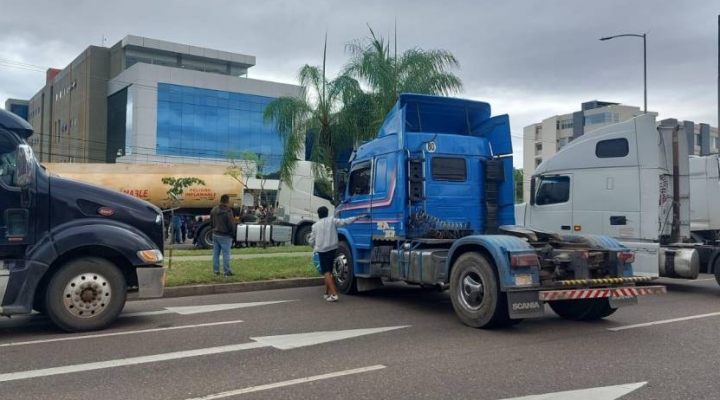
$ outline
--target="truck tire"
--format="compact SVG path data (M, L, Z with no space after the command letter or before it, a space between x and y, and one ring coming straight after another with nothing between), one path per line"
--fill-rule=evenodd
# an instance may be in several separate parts
M73 260L64 265L51 279L48 284L45 299L45 308L48 316L54 324L65 331L78 332L104 329L114 321L122 310L125 304L127 293L127 286L122 272L114 265L105 259L94 257L86 257Z
M204 249L212 249L213 247L212 230L210 226L206 224L200 231L197 240L197 244Z
M467 325L477 328L492 328L508 326L520 322L509 319L507 303L507 295L501 291L494 267L486 259L483 255L473 252L462 254L453 264L450 281L450 291L452 303L456 313L460 320Z
M610 307L609 298L600 298L595 300L593 307L589 314L586 316L584 320L589 321L602 319L607 317L611 315L617 311L617 308Z
M337 289L342 293L347 294L353 294L357 293L357 283L354 274L352 252L349 246L346 242L343 241L339 243L333 267L333 275Z
M720 254L717 254L711 261L711 265L708 266L712 268L717 284L720 285Z
M296 242L295 244L299 246L309 246L309 239L312 227L309 225L304 225L297 230L296 237Z
M590 299L570 300L552 301L548 302L553 311L562 318L570 320L587 321L602 319L614 313L617 309L611 307L607 298L601 298L597 299Z

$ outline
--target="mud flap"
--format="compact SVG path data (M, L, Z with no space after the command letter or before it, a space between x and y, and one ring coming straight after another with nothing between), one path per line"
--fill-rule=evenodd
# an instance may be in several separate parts
M544 316L544 303L539 300L539 291L521 291L519 292L507 292L509 317L515 319L537 317Z
M625 306L637 305L638 301L637 296L634 296L613 296L609 297L609 305L613 308L619 308Z

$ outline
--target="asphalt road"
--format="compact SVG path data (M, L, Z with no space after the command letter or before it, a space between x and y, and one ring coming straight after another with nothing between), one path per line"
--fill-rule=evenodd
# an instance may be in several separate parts
M715 399L720 397L720 345L720 288L710 276L702 276L700 281L668 281L669 294L641 299L639 305L622 309L604 321L584 323L561 320L550 311L543 318L528 320L512 328L487 331L465 327L455 317L448 293L438 293L397 284L358 296L344 296L334 305L321 300L321 287L130 302L118 322L106 331L83 335L59 333L41 316L0 320L0 399L188 399L195 398L270 399L501 399L618 385L625 386L567 395L584 400L619 398L616 392L630 392L622 399ZM320 331L327 333L288 337L277 335L305 334ZM662 324L634 326L668 319ZM557 394L542 398L564 398Z

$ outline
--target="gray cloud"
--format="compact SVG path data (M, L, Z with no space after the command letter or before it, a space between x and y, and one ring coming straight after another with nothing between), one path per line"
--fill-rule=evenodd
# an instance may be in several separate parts
M368 36L368 22L379 35L390 36L397 16L399 51L413 47L450 49L460 60L462 69L459 73L465 85L463 96L491 102L495 113L510 113L514 136L522 135L522 127L545 117L576 111L582 101L597 99L642 106L642 40L624 37L601 43L598 38L619 33L648 33L648 107L662 116L717 124L717 48L719 3L711 0L684 2L665 0L583 2L570 0L554 1L392 1L372 0L357 2L323 0L289 1L181 1L165 2L128 0L117 2L37 0L30 2L17 2L0 16L3 34L0 38L0 60L12 60L44 67L63 67L88 45L100 45L104 35L111 46L127 33L255 55L258 63L250 72L250 77L292 83L301 64L321 64L324 35L328 34L328 69L338 72L346 58L343 46L350 40ZM30 98L44 83L44 73L0 65L0 105L7 97ZM521 152L517 150L516 165L522 160Z

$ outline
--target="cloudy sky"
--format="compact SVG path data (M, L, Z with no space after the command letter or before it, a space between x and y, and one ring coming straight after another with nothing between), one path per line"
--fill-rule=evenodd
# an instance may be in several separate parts
M8 97L28 99L44 85L44 67L63 68L88 45L101 45L104 35L108 47L130 34L254 55L258 64L249 71L252 78L292 83L301 64L321 64L323 38L327 31L329 67L333 74L341 68L347 57L343 46L352 39L368 37L368 23L378 34L391 35L397 17L398 50L414 47L448 49L460 60L464 91L459 96L488 101L496 114L510 114L516 151L515 164L520 167L522 127L550 116L578 110L581 102L597 99L642 107L642 39L622 38L601 42L599 37L625 33L648 33L648 109L659 112L661 118L687 119L717 125L718 19L720 0L611 0L595 1L383 0L344 1L336 0L275 1L271 0L140 1L132 0L34 0L14 2L0 14L0 107Z

